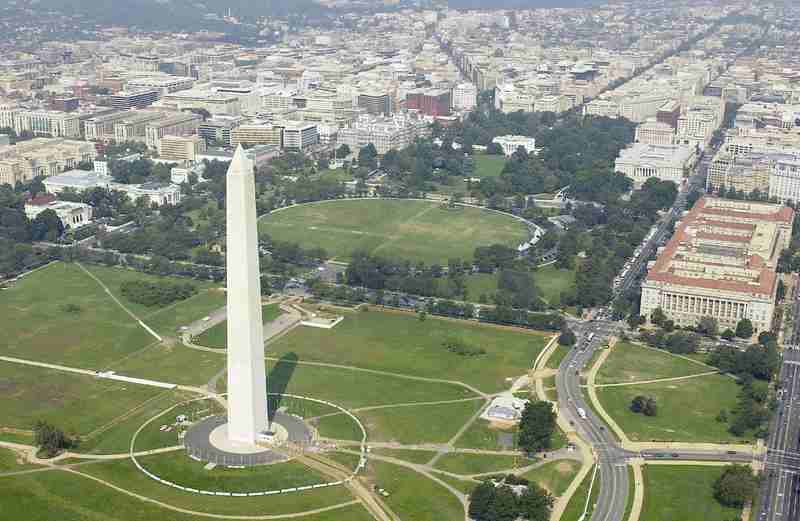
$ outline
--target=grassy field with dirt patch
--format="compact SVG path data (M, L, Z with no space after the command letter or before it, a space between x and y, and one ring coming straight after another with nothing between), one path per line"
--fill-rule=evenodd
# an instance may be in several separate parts
M565 492L576 476L581 466L580 462L572 460L562 460L558 461L552 461L529 471L522 475L525 478L536 483L547 490L555 497L561 496Z

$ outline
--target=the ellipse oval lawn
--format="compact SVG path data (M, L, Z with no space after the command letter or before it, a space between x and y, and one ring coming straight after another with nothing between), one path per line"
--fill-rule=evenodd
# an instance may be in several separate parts
M297 243L306 248L322 247L334 258L345 261L356 251L361 250L391 258L446 264L449 258L472 259L475 247L500 243L515 247L528 238L526 225L512 217L495 212L469 207L448 208L437 202L393 199L348 199L305 204L281 209L261 218L258 230L270 235L273 239Z

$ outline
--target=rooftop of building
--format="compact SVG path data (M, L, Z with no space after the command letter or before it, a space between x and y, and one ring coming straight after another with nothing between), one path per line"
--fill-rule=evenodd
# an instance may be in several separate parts
M656 166L683 166L695 153L692 147L684 145L660 145L641 143L633 143L626 148L620 151L617 161L649 164Z
M674 234L648 272L646 283L662 283L710 290L766 296L773 296L777 282L776 266L783 234L790 234L795 212L791 208L774 204L705 197L700 199L678 224Z

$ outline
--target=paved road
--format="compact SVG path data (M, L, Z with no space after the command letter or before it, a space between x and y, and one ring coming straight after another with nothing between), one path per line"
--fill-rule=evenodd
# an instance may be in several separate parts
M598 327L589 323L578 333L579 343L562 361L556 379L560 410L575 427L578 433L591 444L597 454L599 467L598 477L600 481L594 485L600 487L598 499L591 517L591 521L621 521L627 504L629 487L629 477L627 467L627 459L630 455L618 447L612 433L607 430L603 421L594 415L581 393L579 372L587 363L592 356L593 350L602 347L603 337L597 334ZM586 419L582 419L578 409L585 411ZM593 332L593 338L588 340Z
M778 411L773 421L765 464L765 478L762 484L760 510L756 515L756 521L794 521L800 518L800 350L787 350L784 354L784 362L780 371L781 395Z

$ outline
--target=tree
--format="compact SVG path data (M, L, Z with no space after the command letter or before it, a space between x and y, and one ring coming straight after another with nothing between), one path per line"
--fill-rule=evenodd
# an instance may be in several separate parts
M31 223L31 230L32 240L37 241L47 241L52 242L58 239L63 234L65 227L54 210L50 209L46 209L38 214Z
M711 337L716 337L718 333L718 324L716 319L709 316L705 316L700 319L697 326L697 331L702 334Z
M551 448L551 439L556 426L556 413L554 412L552 403L545 401L527 402L523 411L519 428L519 447L524 451L528 453L534 453Z
M721 476L714 484L714 496L722 505L733 508L742 508L745 504L753 499L757 490L758 484L758 480L749 467L742 465L735 464L725 468Z
M545 490L540 487L535 483L528 483L528 489L518 498L519 512L521 517L530 521L549 521L551 512L554 501L553 497Z
M654 398L641 395L637 395L632 401L630 406L630 410L635 413L640 413L649 416L657 416L657 405Z
M653 310L650 317L651 321L654 325L660 326L667 318L663 310L660 307Z
M562 346L569 347L574 346L577 340L575 335L569 328L565 326L562 331L558 339L558 344Z
M491 509L495 494L495 486L489 481L485 481L474 488L469 498L470 500L468 513L470 518L477 521L490 520Z
M503 155L503 150L502 146L497 143L492 142L488 145L487 146L486 153L492 155Z
M375 147L371 142L365 146L361 148L359 152L358 159L359 166L367 168L370 170L377 168L377 151Z
M335 153L337 158L343 159L351 154L351 150L349 146L346 144L342 144L337 148Z
M749 319L745 318L740 320L737 324L735 333L737 337L742 338L749 338L753 336L754 330L752 323Z
M74 446L74 442L68 438L62 430L44 421L40 420L34 425L35 442L43 456L46 458L54 457L62 450Z
M735 332L729 328L726 328L720 335L723 339L731 341L735 336Z

